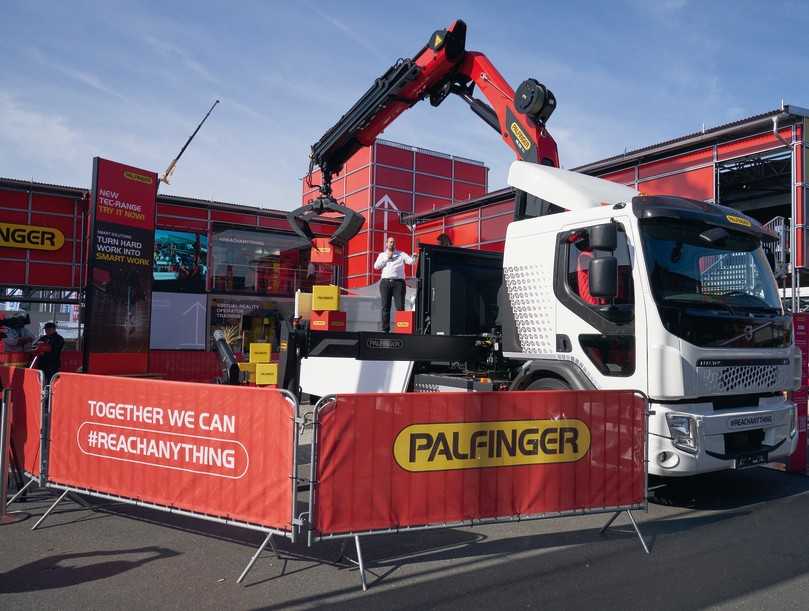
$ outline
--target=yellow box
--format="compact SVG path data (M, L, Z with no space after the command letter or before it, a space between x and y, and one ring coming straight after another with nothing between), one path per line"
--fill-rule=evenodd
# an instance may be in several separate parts
M334 285L314 285L312 289L312 302L311 309L317 311L339 311L339 288Z
M250 344L249 351L249 362L254 363L269 363L271 354L271 344L262 342L254 342Z
M252 362L238 362L239 369L243 372L253 373L254 374L256 370L256 364L258 363Z
M256 366L256 385L262 385L277 384L278 372L278 367L277 363L258 363Z

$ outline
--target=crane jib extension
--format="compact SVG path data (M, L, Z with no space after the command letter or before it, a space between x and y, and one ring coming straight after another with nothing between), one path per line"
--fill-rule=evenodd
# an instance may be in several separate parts
M346 244L364 223L362 216L339 204L332 196L331 179L356 151L373 143L377 136L403 112L427 97L433 106L438 106L450 94L458 95L469 105L472 111L498 132L503 140L515 153L518 159L558 167L559 163L556 143L544 126L557 105L552 92L533 78L524 81L515 92L484 54L466 50L466 24L458 19L446 29L434 32L425 46L412 58L399 60L374 82L361 98L311 148L309 181L316 165L320 170L319 196L307 205L292 211L286 216L294 232L311 241L314 236L308 222L325 212L337 212L343 215L343 222L330 238L335 244ZM475 87L488 99L488 104L474 96Z

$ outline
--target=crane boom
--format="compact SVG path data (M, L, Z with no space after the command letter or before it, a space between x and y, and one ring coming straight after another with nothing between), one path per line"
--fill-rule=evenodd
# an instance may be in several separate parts
M458 19L446 29L434 32L425 46L414 57L397 60L365 93L311 148L309 181L316 165L322 173L319 198L288 214L290 225L301 236L312 239L307 220L328 210L346 215L342 224L331 238L334 243L345 243L359 230L363 218L354 218L332 198L331 179L359 148L372 144L378 135L403 112L427 97L432 105L439 106L450 93L460 96L480 118L497 131L520 160L558 167L559 163L556 143L546 129L545 124L555 108L556 102L551 91L534 79L525 80L515 92L487 57L482 53L466 50L466 24ZM489 104L473 96L476 86L485 97Z

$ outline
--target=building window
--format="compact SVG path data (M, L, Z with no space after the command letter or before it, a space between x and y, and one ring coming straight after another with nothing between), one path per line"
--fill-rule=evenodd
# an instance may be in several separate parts
M222 293L238 293L292 297L297 289L310 290L313 284L330 282L331 268L320 269L309 261L311 246L307 241L297 236L279 233L251 231L231 228L215 228L211 239L212 261L212 291Z

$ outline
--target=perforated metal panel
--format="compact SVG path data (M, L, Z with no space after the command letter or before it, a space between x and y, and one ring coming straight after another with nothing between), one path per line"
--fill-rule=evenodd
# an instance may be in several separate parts
M709 367L696 367L697 375L708 393L720 393L731 392L735 394L745 392L763 392L782 389L790 386L790 371L788 366L772 365L750 365L748 366Z
M523 352L537 354L555 352L555 301L552 291L552 267L540 264L521 265L504 268L504 277L521 345Z

